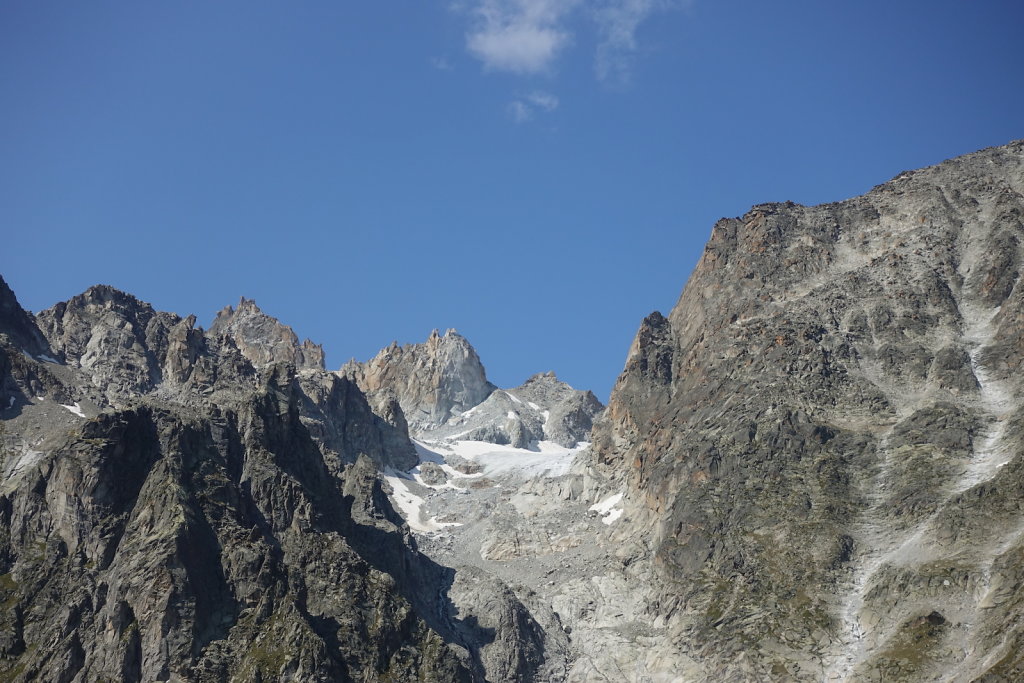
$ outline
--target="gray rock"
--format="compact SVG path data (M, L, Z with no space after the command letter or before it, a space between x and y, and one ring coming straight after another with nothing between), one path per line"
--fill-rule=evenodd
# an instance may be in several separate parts
M372 396L384 393L397 399L409 425L414 431L439 425L456 413L465 411L480 403L494 391L495 387L487 381L484 369L475 351L468 341L454 330L448 330L442 337L435 329L424 343L400 346L394 343L379 352L376 357L366 363L349 362L342 368L341 373L353 377L362 390Z
M439 486L445 484L448 480L448 476L439 464L431 462L425 462L420 465L420 474L424 482L431 486Z
M510 445L518 448L534 448L539 441L551 441L569 449L588 439L593 422L603 409L602 405L590 391L577 391L550 372L532 376L521 387L505 390L496 390L482 402L468 410L450 417L444 424L431 428L423 428L415 432L419 438L433 441L463 439Z
M14 293L0 276L0 329L7 338L7 343L33 356L48 355L52 356L54 352L50 348L46 340L40 332L32 315L24 310L18 302Z
M258 368L276 362L290 363L301 369L324 369L324 356L322 347L307 339L301 345L292 329L262 312L253 300L241 297L237 308L227 307L219 311L208 332L213 336L226 335L232 337L242 354Z
M618 537L634 541L633 565L649 562L659 588L653 601L679 638L680 650L716 680L1012 680L1023 668L1018 602L1003 591L999 572L1024 550L1019 508L1024 428L1020 406L1024 329L1024 289L1020 284L1024 206L1024 141L900 175L862 197L812 208L789 203L758 205L741 218L719 220L678 304L666 318L656 313L642 323L604 417L595 429L590 469L626 488L626 500L636 501Z

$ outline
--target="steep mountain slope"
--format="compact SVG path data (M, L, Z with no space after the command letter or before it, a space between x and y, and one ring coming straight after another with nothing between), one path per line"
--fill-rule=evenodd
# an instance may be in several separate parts
M366 363L349 362L341 370L341 374L352 377L364 392L371 396L384 394L397 400L410 427L414 430L439 426L454 414L468 410L483 401L496 389L486 380L485 371L476 352L466 339L452 329L441 335L435 329L425 343L399 346L395 342Z
M1024 531L1021 391L1024 350L1024 285L1020 284L1024 230L1024 143L1018 141L896 177L862 197L818 207L778 204L758 205L740 219L721 219L671 315L651 314L640 328L602 423L594 430L593 470L624 485L627 523L617 528L621 539L639 538L634 553L649 560L661 588L650 596L656 617L669 620L675 646L714 680L1018 680L1024 677Z
M604 408L591 392L576 390L557 379L553 372L531 376L520 388L493 391L485 400L450 418L441 425L416 431L416 437L426 441L461 440L486 442L523 448L545 441L567 448L573 448L579 443L588 440L594 419Z
M512 390L493 387L470 343L453 331L326 372L321 351L246 300L220 314L210 331L103 285L32 317L0 279L0 603L0 680L156 680L717 681L1024 681L1024 372L1024 141L901 175L860 197L828 205L763 204L737 219L721 219L673 311L643 320L607 408L545 373Z
M545 657L543 633L515 597L492 583L459 609L452 600L468 593L454 573L424 557L382 490L377 467L407 468L418 462L397 404L378 416L353 381L318 368L321 359L285 328L247 301L207 334L189 318L161 312L111 287L98 286L37 316L41 331L4 284L0 287L0 391L3 480L0 496L0 597L5 607L0 628L0 675L6 680L438 680L530 680ZM477 600L491 606L487 618L473 611Z

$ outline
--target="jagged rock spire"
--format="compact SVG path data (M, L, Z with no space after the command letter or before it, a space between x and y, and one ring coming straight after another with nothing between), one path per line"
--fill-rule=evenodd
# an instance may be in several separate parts
M308 339L300 343L291 327L266 314L259 308L254 300L241 297L236 309L228 305L218 313L209 330L211 336L227 335L232 337L242 354L258 368L276 362L293 363L297 368L324 369L324 353L322 347Z
M412 430L443 424L455 412L464 411L480 403L496 389L487 379L484 368L475 350L469 342L454 329L447 330L442 337L435 328L424 343L399 346L394 342L366 363L348 363L341 371L351 374L365 391L371 395L385 390L396 396Z

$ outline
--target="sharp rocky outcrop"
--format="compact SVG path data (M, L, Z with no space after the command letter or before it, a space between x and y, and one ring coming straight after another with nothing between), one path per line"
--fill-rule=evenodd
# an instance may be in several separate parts
M33 317L0 280L0 602L0 679L23 681L145 680L695 681L1014 681L1024 679L1024 414L1021 403L1024 350L1024 140L900 175L860 197L810 208L789 202L756 205L745 216L720 220L673 310L643 319L607 407L545 372L510 390L493 386L470 343L452 330L327 373L320 350L246 300L222 312L210 329L101 285Z
M435 329L424 343L399 346L396 342L383 349L372 359L365 363L351 361L342 368L341 373L353 378L364 392L371 396L385 395L397 400L410 427L414 430L439 426L454 415L472 408L488 397L496 388L487 381L485 371L475 350L463 336L451 328L442 335Z
M898 176L861 197L811 208L791 203L757 205L742 217L719 221L678 302L668 317L655 313L643 321L594 440L591 468L625 488L623 539L636 538L635 557L645 557L657 589L641 596L668 628L665 635L698 679L832 681L1015 680L1024 675L1021 584L1024 579L1024 512L1019 501L1024 480L1021 363L1024 358L1024 250L1024 142L1015 142Z
M292 363L298 369L324 369L324 355L322 347L307 339L300 344L298 338L290 327L282 324L276 319L265 314L256 304L254 300L241 297L236 309L229 306L219 312L210 327L210 334L214 336L226 335L231 337L243 355L258 368L274 362Z
M449 595L454 573L424 556L383 490L378 468L408 469L418 461L397 402L369 401L352 380L311 364L288 330L247 302L210 332L110 287L97 286L36 316L23 311L3 282L4 303L0 334L0 450L4 476L0 496L0 595L4 608L0 630L0 677L14 681L157 680L208 681L308 680L531 680L541 653L506 655L539 638L522 605L505 595L506 610L483 623L456 608Z

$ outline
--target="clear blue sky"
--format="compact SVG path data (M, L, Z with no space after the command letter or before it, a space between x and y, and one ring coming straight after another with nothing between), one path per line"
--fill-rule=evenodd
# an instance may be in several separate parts
M126 290L164 310L197 314L203 323L242 294L326 348L329 368L371 356L390 341L419 342L434 328L457 327L478 348L493 382L512 387L533 373L548 370L605 400L643 315L672 307L717 217L740 215L754 202L790 200L807 204L846 199L907 170L1024 136L1024 4L1017 0L858 2L719 0L476 0L129 2L0 0L0 270L26 307L38 311L100 282Z

